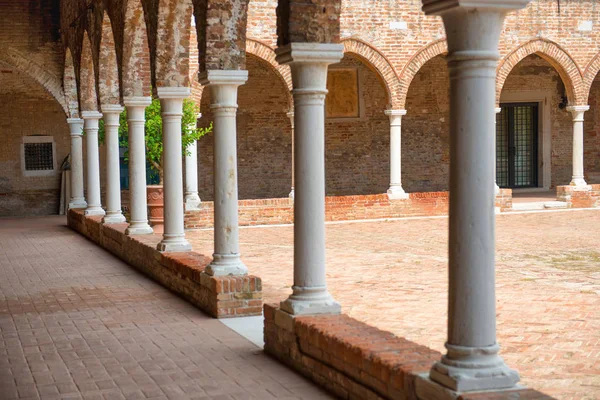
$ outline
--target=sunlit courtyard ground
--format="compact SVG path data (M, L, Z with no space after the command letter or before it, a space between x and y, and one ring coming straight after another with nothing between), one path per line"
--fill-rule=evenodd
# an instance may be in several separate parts
M570 211L504 215L497 216L497 304L498 338L505 361L520 372L522 383L562 399L600 399L600 211ZM329 290L350 316L441 351L446 337L447 299L447 218L427 218L392 221L335 224L327 226L327 273ZM243 257L251 273L262 277L265 302L274 303L286 298L291 291L292 273L293 230L292 226L243 228L240 234ZM196 251L212 254L212 230L192 231L188 235Z

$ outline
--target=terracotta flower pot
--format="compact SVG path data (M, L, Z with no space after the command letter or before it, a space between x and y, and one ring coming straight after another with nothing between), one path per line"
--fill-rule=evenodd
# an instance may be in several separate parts
M149 215L149 222L153 229L155 233L163 233L164 229L164 208L163 185L147 185L147 203Z

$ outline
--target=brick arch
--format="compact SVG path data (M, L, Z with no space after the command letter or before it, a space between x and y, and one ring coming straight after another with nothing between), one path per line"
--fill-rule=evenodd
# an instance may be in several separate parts
M0 61L29 76L45 88L45 89L61 106L66 115L69 116L69 111L60 79L52 74L48 73L44 67L39 65L16 50L9 48L4 48L0 50Z
M274 71L288 89L287 96L290 109L293 105L293 100L291 95L292 85L291 73L289 65L280 65L275 59L275 51L269 46L255 39L247 38L246 43L246 53L254 56L269 64L275 71Z
M133 96L151 96L151 71L150 50L148 42L148 36L144 9L140 0L128 0L126 5L124 25L122 67L122 88L124 97Z
M98 85L101 104L120 104L120 99L119 76L118 71L116 50L111 21L107 13L104 11L102 26L102 30L99 54L99 80Z
M344 46L344 53L349 53L357 55L360 59L364 60L375 69L383 81L386 88L389 106L393 109L397 109L402 108L400 103L401 83L392 65L386 57L378 50L373 46L361 40L354 38L345 38L340 41Z
M190 37L189 32L192 28L191 23L193 8L191 0L159 0L158 5L158 19L156 41L155 71L156 87L190 87L190 80L189 76L190 72L189 58L190 52Z
M447 53L448 51L446 39L444 38L430 43L416 52L405 65L400 74L399 109L405 109L407 96L410 85L415 76L425 63L436 57Z
M72 55L70 50L67 46L65 53L63 80L63 90L68 111L68 117L75 118L79 117L79 107L77 95L77 84L74 65Z
M600 71L600 53L598 53L588 64L583 75L583 92L585 95L584 100L588 101L590 91L593 83L596 77Z
M95 73L91 43L87 31L84 31L79 66L79 92L80 111L98 111L98 101L97 97Z
M557 44L547 39L537 39L526 43L511 52L501 60L497 68L496 89L496 103L499 104L502 89L507 78L514 67L522 60L529 55L536 54L540 56L555 68L559 74L566 88L569 104L574 105L587 104L587 99L584 95L584 87L582 74L579 68L571 56Z

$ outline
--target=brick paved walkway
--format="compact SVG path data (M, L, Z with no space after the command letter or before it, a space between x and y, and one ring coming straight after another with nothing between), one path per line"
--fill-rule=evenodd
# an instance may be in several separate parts
M294 372L267 357L255 346L216 320L212 319L67 228L64 217L38 219L0 220L0 399L146 399L323 399L331 398Z
M498 216L497 296L498 302L498 335L504 358L521 373L523 383L562 399L600 399L600 211L570 211ZM343 311L360 320L441 351L446 336L447 266L447 218L327 225L327 274L330 291L343 307ZM262 277L265 301L276 302L289 295L292 281L292 227L270 227L265 228L242 228L241 233L241 253L251 272ZM192 235L195 249L212 254L212 231L195 231Z

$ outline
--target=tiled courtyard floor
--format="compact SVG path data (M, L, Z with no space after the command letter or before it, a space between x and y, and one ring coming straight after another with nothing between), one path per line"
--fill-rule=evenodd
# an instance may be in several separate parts
M497 286L498 336L503 355L508 364L519 369L523 383L562 399L600 399L600 211L570 211L527 214L499 215L497 219ZM447 218L435 218L331 225L327 225L327 274L330 291L342 305L343 311L360 320L441 351L446 336L447 266ZM241 229L241 251L251 273L262 276L265 301L276 302L289 295L292 281L292 227L265 227ZM191 236L196 250L212 254L212 231L195 231Z
M254 345L216 320L210 318L173 294L136 272L130 267L67 228L65 217L9 220L0 219L0 400L18 399L189 399L303 399L310 400L331 398L308 381L266 356Z

